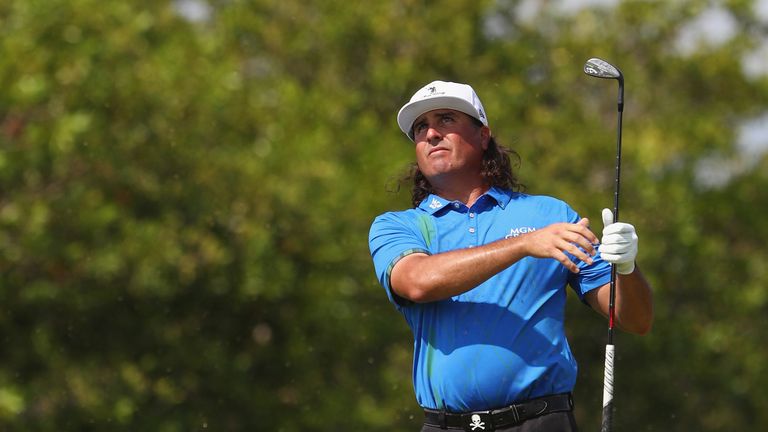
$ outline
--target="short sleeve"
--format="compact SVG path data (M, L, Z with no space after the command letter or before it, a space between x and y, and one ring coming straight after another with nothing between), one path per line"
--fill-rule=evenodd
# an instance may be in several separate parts
M402 213L389 212L377 217L372 224L369 233L369 247L377 277L382 287L384 287L391 302L399 308L404 304L405 300L392 293L390 279L392 270L397 262L405 256L415 253L421 253L430 254L426 241L419 232Z
M610 282L610 277L611 269L610 264L603 260L598 252L593 258L593 264L588 264L578 259L571 257L574 262L579 268L579 273L570 273L568 282L582 301L584 301L584 296L587 292L600 287ZM577 223L581 218L570 206L566 205L567 221L570 223Z

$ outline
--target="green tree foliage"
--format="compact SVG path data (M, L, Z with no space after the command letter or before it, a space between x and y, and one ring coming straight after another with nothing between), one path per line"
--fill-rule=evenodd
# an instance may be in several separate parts
M617 428L624 430L764 430L767 351L760 338L768 306L765 240L766 160L760 152L746 156L737 146L743 122L763 116L768 98L768 76L745 73L743 59L768 41L768 23L749 1L626 2L568 10L560 2L500 1L387 2L307 1L180 1L10 0L0 4L0 404L0 429L23 431L96 430L417 430L422 419L411 389L411 335L375 280L367 246L367 229L377 213L409 206L408 184L392 194L413 153L393 120L397 109L419 87L435 78L471 82L484 100L495 135L522 155L521 178L531 193L560 196L600 227L599 210L612 204L616 83L588 78L580 70L587 57L599 56L617 64L626 75L622 217L639 227L641 265L655 286L657 325L647 337L617 336ZM571 341L581 366L576 413L584 430L598 428L606 322L573 299L568 315ZM721 43L679 46L690 22L713 8L729 17L738 31Z

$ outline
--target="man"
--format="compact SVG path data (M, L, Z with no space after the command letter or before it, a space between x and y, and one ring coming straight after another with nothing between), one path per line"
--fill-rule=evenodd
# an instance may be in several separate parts
M649 331L653 320L651 289L635 264L638 239L633 226L622 222L605 227L601 246L596 251L597 238L589 229L589 220L581 218L566 203L550 197L526 195L515 191L518 185L510 167L508 151L495 144L483 106L472 87L464 84L436 81L420 89L398 112L398 126L415 144L414 209L380 215L371 226L369 244L376 272L389 298L408 323L414 335L413 382L417 400L426 412L422 431L456 430L481 431L575 431L571 394L578 371L564 333L565 286L569 284L584 302L607 317L610 285L610 263L617 264L616 320L618 328L641 335ZM605 209L602 218L607 226L612 220L612 213Z

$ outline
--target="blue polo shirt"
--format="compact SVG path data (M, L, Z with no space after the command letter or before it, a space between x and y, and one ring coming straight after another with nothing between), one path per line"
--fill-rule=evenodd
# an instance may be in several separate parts
M422 407L460 412L493 409L535 397L571 391L576 382L577 366L565 337L564 322L566 298L565 286L570 285L582 301L585 293L610 282L610 265L596 256L591 266L571 257L581 270L575 275L556 260L525 257L473 289L449 299L426 303L414 303L394 295L390 286L390 273L398 260L412 253L433 254L481 245L505 238L518 236L560 222L576 223L580 216L564 202L550 197L529 195L492 187L470 207L431 194L415 209L386 213L376 218L370 228L369 243L376 273L390 300L405 318L414 335L413 383L418 402Z

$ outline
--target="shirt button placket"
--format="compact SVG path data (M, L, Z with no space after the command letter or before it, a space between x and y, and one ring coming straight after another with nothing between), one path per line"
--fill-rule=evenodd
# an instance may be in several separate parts
M478 242L477 233L476 235L477 229L477 219L475 214L472 210L468 214L470 220L468 232L472 235L472 239L471 241L472 243L470 247L476 246Z

